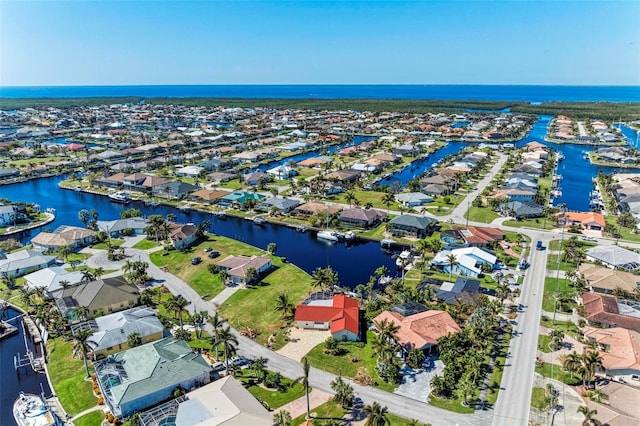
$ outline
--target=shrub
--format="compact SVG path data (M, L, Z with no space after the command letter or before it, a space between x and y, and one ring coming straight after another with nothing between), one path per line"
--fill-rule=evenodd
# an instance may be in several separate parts
M412 348L409 352L406 361L409 366L414 369L418 369L421 368L425 358L424 352L421 350L416 348Z
M280 387L281 382L282 378L281 374L276 372L269 372L265 378L264 381L265 386L272 389Z

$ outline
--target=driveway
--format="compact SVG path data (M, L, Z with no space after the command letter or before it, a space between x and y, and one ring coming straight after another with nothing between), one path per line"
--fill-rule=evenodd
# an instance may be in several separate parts
M289 342L276 352L289 358L296 361L301 361L303 357L315 347L324 342L331 334L329 330L310 330L300 329L296 327L291 327L289 337Z
M432 368L415 370L404 364L401 371L404 376L402 382L393 394L402 395L419 401L426 402L428 397L431 392L431 380L434 376L442 374L444 369L444 363L438 359L436 359Z

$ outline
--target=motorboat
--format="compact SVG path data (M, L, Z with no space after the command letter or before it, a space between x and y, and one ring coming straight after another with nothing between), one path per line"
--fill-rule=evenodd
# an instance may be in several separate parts
M227 215L225 211L216 211L212 212L212 215L217 218L222 219L226 218Z
M82 187L78 185L74 187L74 191L78 192L82 191Z
M383 247L388 247L392 246L396 244L396 241L391 239L385 239L387 238L380 240L380 245Z
M55 426L62 425L62 423L47 405L42 397L34 394L21 392L19 396L14 403L13 409L14 419L19 426Z
M382 275L378 280L378 284L381 286L385 286L389 284L392 281L393 277L385 275Z
M184 213L186 214L190 214L191 208L187 205L181 205L183 206L179 206L178 209L179 210Z
M405 268L410 264L412 260L412 256L410 251L406 250L403 250L398 256L396 260L396 266L399 268Z
M119 191L108 196L110 200L117 203L121 203L125 204L130 202L132 200L131 199L128 193L123 191Z
M260 216L256 216L252 218L254 224L259 225L263 225L267 223L267 221L264 217Z
M345 241L346 240L351 241L355 239L356 236L354 232L353 231L349 231L344 234Z
M337 242L341 239L342 235L336 231L330 230L326 229L328 230L323 230L318 232L317 237L319 239L324 239L324 240Z

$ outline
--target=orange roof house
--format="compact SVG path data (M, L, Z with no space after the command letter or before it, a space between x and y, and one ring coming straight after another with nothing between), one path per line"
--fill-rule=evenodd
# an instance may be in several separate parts
M618 327L605 329L590 327L585 327L583 331L585 338L598 344L603 362L603 366L609 375L614 376L636 374L640 373L640 333L630 330Z
M586 229L597 230L602 230L605 228L606 224L604 217L602 214L594 212L561 212L557 213L558 223L562 225L579 225Z
M582 298L585 313L584 317L590 324L613 327L620 327L633 330L640 331L640 318L621 314L619 310L616 297L610 295L591 293L583 293Z
M374 318L373 322L380 322L385 320L391 322L400 327L396 335L396 341L406 349L416 348L424 350L429 349L437 344L438 339L461 331L462 330L446 311L433 310L429 310L405 317L399 313L391 311L384 311Z
M359 320L359 307L356 299L340 294L334 295L331 299L313 300L308 303L304 303L296 307L295 316L296 325L300 328L325 330L329 329L333 337L339 340L347 340L354 341L359 340L359 333L360 329Z

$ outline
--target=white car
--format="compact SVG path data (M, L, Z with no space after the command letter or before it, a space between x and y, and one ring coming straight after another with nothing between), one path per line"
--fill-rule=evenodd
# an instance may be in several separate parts
M248 359L242 356L238 356L231 358L229 361L229 365L232 366L237 367L247 365L251 363L251 360Z

